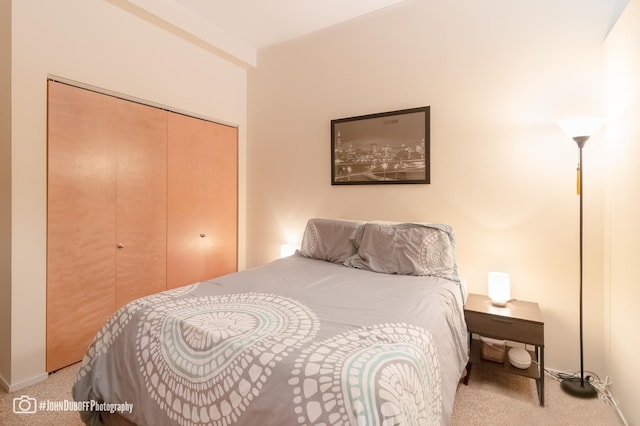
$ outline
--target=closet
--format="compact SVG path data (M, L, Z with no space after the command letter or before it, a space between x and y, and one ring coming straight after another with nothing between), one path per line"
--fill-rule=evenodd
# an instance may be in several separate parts
M183 273L184 278L172 278L170 288L236 271L237 243L237 129L50 80L48 86L47 271L47 295L46 370L52 371L80 360L94 335L115 310L136 298L168 289L167 275L186 267L177 258L202 259L200 263L216 266L205 269L195 280ZM199 211L203 217L196 239L210 241L211 247L195 244L175 244L190 238L182 233L191 231L178 223L191 220L184 212ZM230 174L210 179L195 173L189 174L175 168L191 162L205 170L224 165ZM197 131L189 136L182 134L183 129L202 125L216 130ZM200 188L195 197L184 196L181 187ZM208 259L217 255L226 260L222 266L219 259ZM176 128L174 121L189 123ZM210 202L205 207L201 202L202 197ZM198 139L199 143L191 143L192 138ZM179 204L179 209L170 207Z

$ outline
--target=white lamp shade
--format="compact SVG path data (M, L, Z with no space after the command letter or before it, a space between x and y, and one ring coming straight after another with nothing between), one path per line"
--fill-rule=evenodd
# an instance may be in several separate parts
M558 126L562 128L570 137L591 136L602 126L605 121L605 117L593 116L588 116L584 117L574 117L561 120L558 122Z
M488 277L488 291L489 297L494 304L504 306L510 299L510 278L508 273L500 272L489 272Z

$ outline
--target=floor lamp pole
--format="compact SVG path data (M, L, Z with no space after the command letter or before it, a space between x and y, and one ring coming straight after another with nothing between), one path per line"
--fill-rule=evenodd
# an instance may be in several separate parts
M579 318L580 328L579 332L580 338L580 378L572 377L562 380L561 385L562 389L567 393L577 397L585 398L589 398L597 396L597 391L591 383L585 382L584 375L583 348L583 191L584 173L582 157L582 150L586 142L590 138L587 136L578 136L573 138L577 143L579 150L578 181L579 205L579 262L580 266L579 277Z

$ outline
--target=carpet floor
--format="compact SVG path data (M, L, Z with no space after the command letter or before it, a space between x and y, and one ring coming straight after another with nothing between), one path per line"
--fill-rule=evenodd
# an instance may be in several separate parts
M623 424L619 419L613 407L600 399L578 399L565 394L560 388L559 382L549 375L545 379L545 407L539 407L535 384L533 380L488 369L474 368L468 386L460 383L458 387L450 426L545 425L563 425L618 426ZM57 401L72 400L70 391L80 364L75 364L54 373L45 381L9 394L0 389L0 425L5 426L34 425L83 425L77 412L59 412L38 410L34 413L24 414L14 414L14 399L25 395L36 400L39 404L45 401Z
M488 368L483 369L474 367L468 385L459 384L456 395L450 426L472 425L476 426L515 425L525 426L552 425L564 426L579 425L602 426L618 426L624 424L619 418L614 407L599 398L581 399L566 394L560 387L560 381L549 375L545 375L545 407L539 405L535 380Z

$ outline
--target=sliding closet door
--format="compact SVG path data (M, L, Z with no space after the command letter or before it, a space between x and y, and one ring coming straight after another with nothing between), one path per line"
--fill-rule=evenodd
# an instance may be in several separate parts
M115 303L114 268L115 264L116 154L116 140L111 137L111 130L116 124L113 113L119 100L56 82L50 82L48 89L48 164L47 293L47 371L55 370L80 359L97 330L114 311Z
M117 152L117 173L116 177L117 191L116 231L116 309L136 298L166 290L166 236L167 168L167 111L133 102L121 100L114 114L119 126L112 129L112 137L118 141Z
M237 130L231 127L174 113L168 113L168 206L167 287L172 288L204 280L235 271L237 267Z

